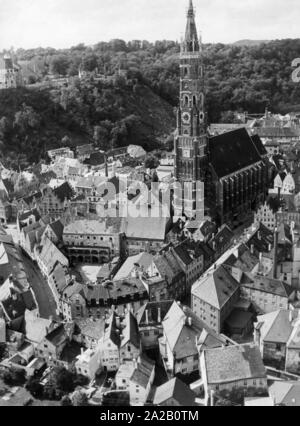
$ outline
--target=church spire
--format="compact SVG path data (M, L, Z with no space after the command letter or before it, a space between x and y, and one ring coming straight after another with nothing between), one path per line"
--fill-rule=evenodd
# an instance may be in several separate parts
M194 11L193 2L192 0L189 0L189 6L187 14L187 22L185 34L184 46L184 50L188 52L195 52L199 51L199 43L196 25L195 20L195 15Z

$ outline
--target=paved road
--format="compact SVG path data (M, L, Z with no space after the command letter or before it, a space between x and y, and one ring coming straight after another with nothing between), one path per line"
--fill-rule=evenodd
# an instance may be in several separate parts
M51 315L54 319L58 319L56 312L56 303L53 295L47 282L40 271L37 265L28 257L22 252L22 256L25 270L28 280L35 295L38 304L40 316L45 319L48 319Z

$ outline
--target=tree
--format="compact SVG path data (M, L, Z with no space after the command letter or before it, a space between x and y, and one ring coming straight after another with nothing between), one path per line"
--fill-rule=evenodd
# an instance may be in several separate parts
M62 367L57 367L54 369L53 380L54 384L55 388L56 388L64 392L72 392L74 389L74 375L69 371Z
M151 169L156 169L159 165L159 161L154 155L150 155L146 158L145 163L145 167Z
M84 57L82 62L83 68L86 71L90 72L94 71L97 67L98 63L98 58L96 54L95 54L92 53L88 54Z
M24 370L17 369L13 368L10 368L12 369L6 371L3 373L2 378L5 384L9 386L20 386L24 384L26 380L25 377L26 375Z
M35 378L36 377L31 377L27 382L26 386L26 390L28 390L34 398L39 399L41 399L43 396L43 387L40 383L39 379Z
M52 74L66 76L67 74L70 63L69 57L66 55L61 54L59 55L54 55L51 60L50 65L50 71Z
M86 395L86 394L81 391L76 391L72 396L72 402L73 406L78 406L76 407L83 406L87 406L88 404L88 399Z

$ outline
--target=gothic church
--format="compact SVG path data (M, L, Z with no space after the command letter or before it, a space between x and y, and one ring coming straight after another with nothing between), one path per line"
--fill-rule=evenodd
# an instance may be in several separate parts
M190 0L187 16L187 22L184 40L182 41L180 57L180 102L177 114L177 129L174 142L175 158L175 179L182 184L189 183L191 190L184 195L185 215L191 218L196 216L196 202L198 196L196 181L204 182L205 198L204 196L205 212L220 224L227 223L233 223L255 209L257 205L265 200L268 189L268 168L266 158L266 151L258 136L250 136L245 128L239 129L214 137L209 137L207 127L207 115L205 109L205 85L202 52L202 41L198 37L192 0ZM175 217L178 205L178 199L175 203ZM179 201L183 204L183 199Z

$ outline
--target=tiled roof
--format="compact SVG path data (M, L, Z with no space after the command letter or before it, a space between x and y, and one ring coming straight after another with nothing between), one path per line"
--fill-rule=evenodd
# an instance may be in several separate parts
M276 404L280 404L284 406L296 407L300 405L300 382L282 381L274 381L269 387L269 394L274 400Z
M242 284L242 286L255 290L287 298L295 291L291 286L284 282L279 280L273 279L269 277L259 276L252 276L248 274L248 277L251 279L247 282Z
M59 240L62 238L64 226L60 220L57 220L57 221L50 223L49 226L52 230L56 236Z
M137 266L145 270L149 268L153 261L153 256L148 253L144 252L137 255L128 257L117 273L114 278L114 280L118 280L123 279L130 277L132 273L136 267Z
M105 320L101 319L94 321L93 319L87 318L82 318L84 319L79 319L75 321L76 324L81 334L97 341L98 341L104 336L105 328Z
M164 333L167 339L170 349L175 355L178 360L190 356L198 355L198 351L196 345L196 337L200 337L201 334L205 329L208 333L210 338L209 341L209 347L216 347L221 346L225 341L213 331L200 319L194 314L190 308L178 304L174 302L164 319L163 324ZM191 326L189 322L189 317L191 321Z
M65 265L69 264L67 259L61 251L57 248L55 244L53 244L51 240L47 238L46 238L42 241L43 243L39 250L40 250L38 255L40 260L47 268L51 273L58 262L62 264Z
M27 339L32 342L36 343L40 343L47 334L53 322L49 319L45 319L41 318L37 315L37 311L33 311L25 310L24 327L24 333Z
M57 287L59 293L61 293L66 287L69 282L69 272L67 267L62 265L59 263L57 263L53 270L52 274L51 275Z
M222 227L216 235L209 241L209 244L212 248L215 243L215 250L217 251L221 249L223 247L231 242L234 237L234 233L231 230L227 225L223 225Z
M193 295L214 307L218 309L221 309L233 295L237 292L239 288L239 284L237 282L223 265L221 265L215 270L211 270L208 274L201 278L193 285L192 290Z
M290 321L290 311L281 309L282 310L271 312L268 314L259 316L255 325L255 328L260 330L261 339L265 342L276 343L287 343L290 337L293 327Z
M118 218L106 218L108 219L90 220L86 219L82 220L77 220L68 225L64 227L64 235L72 234L76 234L89 235L87 234L96 235L108 235L117 234L121 232L122 219Z
M67 340L67 335L63 324L62 324L59 326L51 332L45 338L55 346L59 346Z
M258 128L257 131L258 135L263 138L292 138L299 137L298 133L292 129L287 127L276 127L272 126L274 127L266 127Z
M154 367L155 369L155 362L149 359L144 356L143 356L139 358L137 366L134 370L130 380L131 381L140 386L146 389L150 382L151 377L153 373Z
M166 230L168 219L163 217L153 218L144 218L140 217L136 218L129 218L124 219L124 231L128 239L152 240L163 241L165 240Z
M155 395L153 403L155 405L162 405L170 399L174 399L180 406L187 407L196 405L195 402L195 395L188 386L179 379L175 377L169 381L164 384L160 386L156 389Z
M104 337L105 339L109 339L118 347L120 347L121 340L120 339L120 331L117 327L116 314L114 311L109 319L109 322L107 328L105 329L105 333Z
M244 380L266 378L266 371L261 356L260 351L258 346L251 344L246 344L242 345L236 345L213 349L204 350L203 354L205 362L205 366L208 384L221 384Z
M129 343L133 344L138 350L140 347L140 336L137 321L133 314L130 311L126 313L125 317L124 322L123 322L125 326L122 332L123 336L123 338L121 342L121 347L122 347L128 343Z

